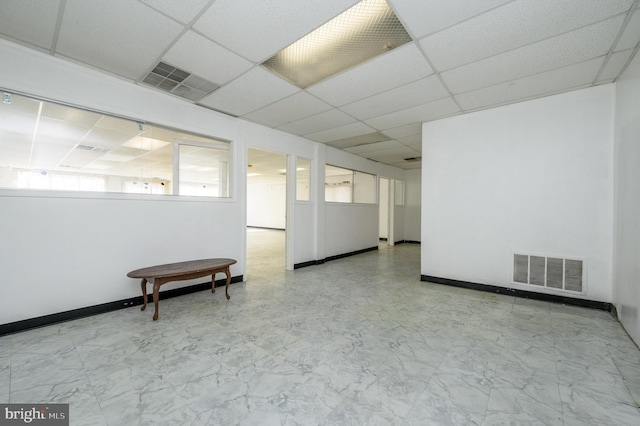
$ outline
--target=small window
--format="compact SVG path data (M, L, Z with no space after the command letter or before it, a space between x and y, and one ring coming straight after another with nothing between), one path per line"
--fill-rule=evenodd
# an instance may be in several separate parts
M0 106L0 188L133 193L138 194L179 195L199 195L213 197L229 197L229 143L184 132L169 129L19 95L5 93L3 102ZM180 184L174 188L174 181L180 172Z
M337 167L336 166L326 165L325 172L325 202L355 203L376 204L376 176L371 174Z
M355 171L354 172L354 203L376 204L376 176L371 174Z
M296 162L296 200L301 201L310 201L310 169L311 161L308 159L297 157Z
M395 205L397 205L401 206L405 204L404 183L402 180L395 180L394 185L394 193Z
M229 191L228 178L229 170L229 157L228 144L220 143L206 145L184 140L178 141L179 195L215 197L228 197Z

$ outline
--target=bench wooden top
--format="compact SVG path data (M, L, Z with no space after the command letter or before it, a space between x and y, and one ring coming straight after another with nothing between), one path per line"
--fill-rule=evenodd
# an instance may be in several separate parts
M236 260L227 258L211 258L173 263L153 266L139 269L130 272L126 275L131 278L163 278L176 277L191 273L205 273L209 271L220 270L238 262Z

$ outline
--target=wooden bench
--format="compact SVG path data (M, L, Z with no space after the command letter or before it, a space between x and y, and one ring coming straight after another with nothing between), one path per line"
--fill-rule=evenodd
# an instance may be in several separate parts
M226 274L226 286L225 291L227 300L229 300L228 288L231 280L230 265L235 264L237 260L225 258L212 258L159 265L138 269L130 272L126 275L131 278L141 278L141 286L143 298L143 304L141 311L145 310L147 303L147 293L146 284L149 283L153 284L153 298L155 309L153 320L158 320L158 312L159 290L161 285L171 281L188 280L210 275L212 276L212 293L215 293L215 273L222 272Z

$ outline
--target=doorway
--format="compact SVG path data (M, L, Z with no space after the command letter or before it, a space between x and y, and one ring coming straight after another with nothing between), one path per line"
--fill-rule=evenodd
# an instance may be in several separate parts
M247 246L247 276L252 279L268 277L275 271L279 272L286 267L286 181L287 155L249 147L248 151L247 184L247 232L246 236Z

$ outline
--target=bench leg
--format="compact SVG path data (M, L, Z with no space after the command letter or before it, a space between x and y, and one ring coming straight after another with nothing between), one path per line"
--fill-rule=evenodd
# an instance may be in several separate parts
M229 265L225 268L226 278L227 276L226 282L226 286L225 291L227 300L231 299L228 293L228 289L230 282L231 278Z
M212 285L211 292L214 293L215 293L215 278L216 272L213 272L212 275Z
M162 283L159 279L155 279L154 281L153 290L153 296L155 311L153 318L154 321L158 319L158 315L159 295L159 289L163 282Z
M144 277L141 281L141 287L143 299L143 306L141 307L141 311L143 311L146 309L147 303L147 296L146 287L147 281Z

